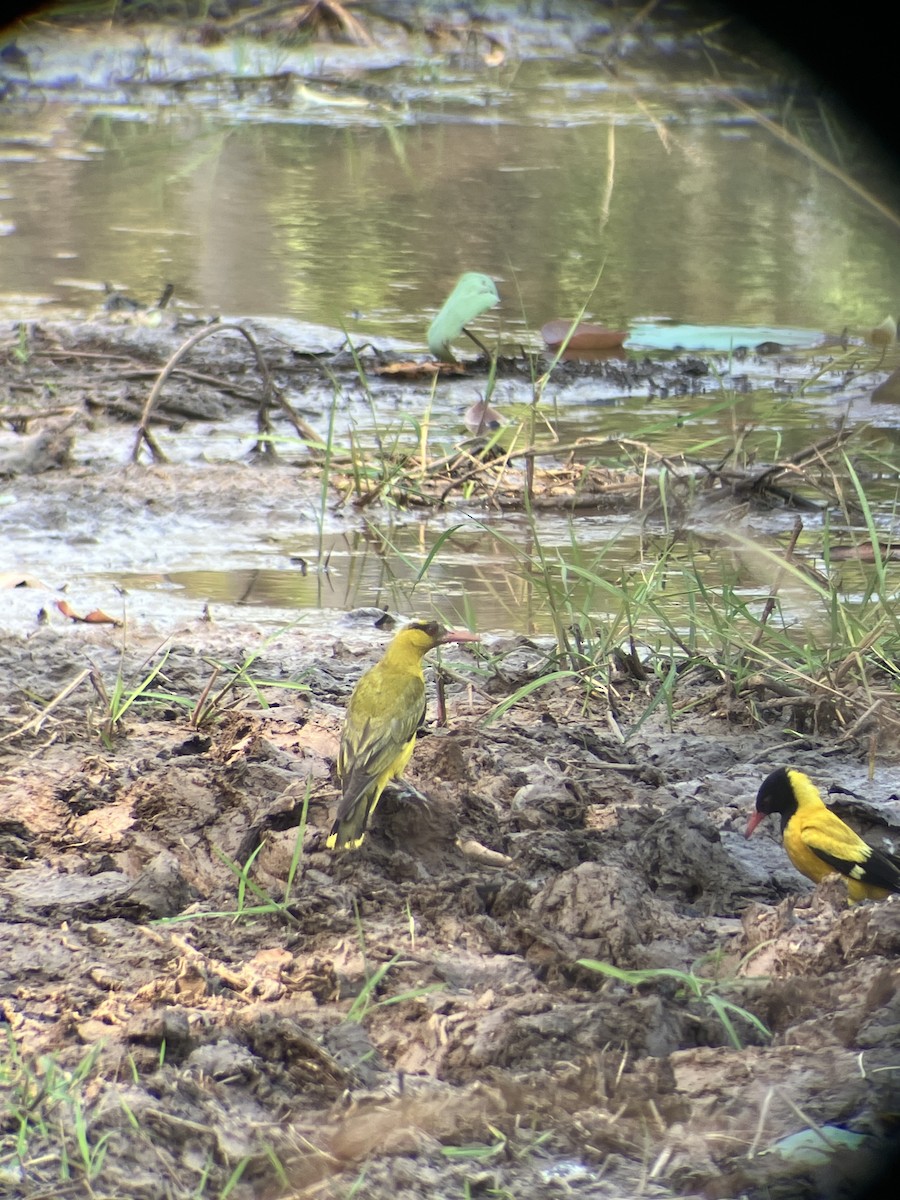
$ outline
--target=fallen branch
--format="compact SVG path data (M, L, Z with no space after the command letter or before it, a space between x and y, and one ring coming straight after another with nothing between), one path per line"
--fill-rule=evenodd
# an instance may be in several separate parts
M275 453L272 443L263 439L272 433L268 415L274 401L281 407L301 439L316 446L321 440L317 432L297 415L275 386L256 339L248 329L241 325L216 324L205 327L194 334L172 355L160 372L143 408L131 457L134 464L139 461L141 447L145 442L155 462L168 462L167 458L150 431L149 424L154 407L166 382L181 359L202 340L221 332L240 333L252 348L263 383L263 394L258 408L257 423L259 438L254 450L271 455Z
M758 627L750 643L752 647L758 647L765 631L765 627L775 607L776 600L782 581L782 571L778 570L767 598L761 615ZM791 563L798 539L803 529L803 522L797 518L793 527L785 552L784 558L786 563Z

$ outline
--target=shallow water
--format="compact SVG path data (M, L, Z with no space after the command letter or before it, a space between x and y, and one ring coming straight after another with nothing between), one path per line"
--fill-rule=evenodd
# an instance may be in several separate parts
M584 313L630 333L631 353L694 345L698 352L772 339L800 345L848 329L853 342L895 308L900 249L895 229L837 178L738 110L714 81L661 54L653 68L629 69L615 77L581 55L507 62L493 70L476 60L405 59L387 46L351 72L340 50L300 54L242 42L206 51L168 37L145 40L146 62L136 76L136 48L121 35L97 44L74 32L20 41L30 58L30 77L0 114L0 320L99 313L106 283L150 303L170 280L179 306L272 321L300 349L307 344L301 321L347 332L357 341L400 338L421 355L427 323L463 270L482 270L497 280L502 304L476 323L481 335L510 349L538 349L543 321ZM107 541L96 555L83 553L91 531L70 528L40 543L19 530L18 550L40 575L123 586L163 601L258 607L260 614L383 603L409 610L439 603L448 615L493 627L547 631L546 597L526 562L534 533L517 517L489 519L518 549L502 544L471 519L421 582L416 576L435 539L457 518L371 513L368 522L345 511L326 527L299 513L288 531L278 520L169 521L163 535ZM593 378L555 380L545 394L546 433L559 441L629 435L672 455L698 449L709 462L726 455L737 438L762 461L796 452L849 419L882 454L886 468L876 497L891 520L896 486L897 409L871 403L871 383L830 374L805 387L809 366L802 356L769 363L727 355L714 361L719 383L700 395L633 394ZM602 569L615 577L659 553L634 519L587 516L540 520L540 544L559 562L603 553ZM372 440L379 428L421 418L402 389L381 385L372 395L342 395L335 432ZM458 442L460 413L480 394L478 384L447 381L435 390L429 415L433 453ZM181 436L181 455L238 458L249 440L230 426ZM499 379L492 402L515 422L531 395L520 381ZM748 73L740 93L777 120L779 103ZM323 390L292 400L321 428L330 402ZM122 463L128 455L107 441L83 455ZM165 81L219 71L191 89ZM765 585L750 572L741 582L752 591Z
M340 85L299 81L280 99L249 83L244 96L220 79L213 91L131 90L141 101L128 103L110 78L100 95L41 97L42 104L6 105L0 117L0 315L17 316L50 309L85 310L100 303L103 281L151 302L171 279L179 300L210 312L295 317L371 335L397 334L421 343L428 320L463 269L485 271L498 281L503 306L485 325L527 342L547 319L587 310L619 329L648 316L704 324L788 326L832 331L873 325L894 309L900 250L895 232L844 185L735 109L715 87L686 79L661 55L656 72L633 72L622 82L583 60L537 60L486 71L408 65L370 75L368 93L350 76ZM86 74L90 54L72 33L71 55L57 69ZM161 60L170 75L185 71L173 46ZM761 93L753 98L765 114L777 116L775 102Z

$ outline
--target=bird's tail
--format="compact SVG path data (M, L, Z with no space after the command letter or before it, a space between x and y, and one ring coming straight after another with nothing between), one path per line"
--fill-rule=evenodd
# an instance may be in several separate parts
M326 840L326 848L330 850L352 850L358 848L364 840L369 818L374 809L381 791L375 786L370 786L349 803L343 801L338 815Z

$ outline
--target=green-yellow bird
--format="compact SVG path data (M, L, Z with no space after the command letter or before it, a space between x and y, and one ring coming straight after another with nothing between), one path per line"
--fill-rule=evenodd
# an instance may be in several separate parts
M415 620L399 631L389 644L382 659L362 675L355 687L348 704L337 764L342 793L336 819L326 842L328 849L355 849L363 842L368 822L387 784L403 772L413 753L417 731L425 716L426 693L422 662L425 654L438 645L479 640L477 635L466 630L448 630L436 621Z
M844 877L850 902L855 903L865 899L883 899L893 892L900 892L900 860L868 844L826 806L813 782L800 770L780 767L765 779L758 792L755 811L748 822L745 836L749 837L767 814L780 815L783 845L793 865L816 884L829 875L838 874Z

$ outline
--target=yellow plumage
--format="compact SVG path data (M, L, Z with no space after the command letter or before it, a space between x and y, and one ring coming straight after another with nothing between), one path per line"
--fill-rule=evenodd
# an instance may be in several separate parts
M436 646L450 642L477 641L477 635L464 630L447 630L437 622L415 621L398 632L389 644L381 660L362 675L355 688L348 704L337 764L342 793L335 822L325 844L330 849L354 849L362 843L368 823L387 784L403 773L413 753L417 731L425 716L426 696L422 661L425 654Z
M745 836L749 837L766 815L780 814L783 845L793 865L804 875L817 883L829 875L838 874L844 877L851 903L866 899L883 899L892 892L900 892L900 861L868 844L825 805L816 787L805 773L789 768L780 768L768 776L759 789L756 801L756 812L750 817Z

